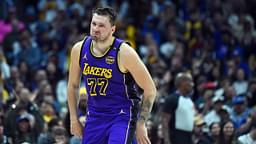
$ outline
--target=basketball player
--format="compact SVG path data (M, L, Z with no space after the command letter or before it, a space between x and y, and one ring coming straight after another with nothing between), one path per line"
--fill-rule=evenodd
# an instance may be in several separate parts
M112 36L116 29L115 25L116 13L111 7L104 7L95 9L92 14L92 18L90 28L90 36L88 36L82 41L76 43L72 49L71 56L71 61L68 86L68 100L70 113L71 127L71 133L76 136L82 137L82 144L130 144L134 142L134 133L138 144L150 144L146 130L145 123L151 111L156 94L156 89L152 79L148 71L133 48L132 48L122 40ZM83 131L77 116L77 94L81 78L82 76L88 95L88 109L86 122ZM138 96L135 85L135 81L143 90L143 95L142 99Z

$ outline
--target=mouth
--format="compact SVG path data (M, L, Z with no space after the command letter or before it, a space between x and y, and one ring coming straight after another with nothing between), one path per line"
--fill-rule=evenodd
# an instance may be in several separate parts
M94 36L99 36L101 34L99 32L95 32L91 34Z

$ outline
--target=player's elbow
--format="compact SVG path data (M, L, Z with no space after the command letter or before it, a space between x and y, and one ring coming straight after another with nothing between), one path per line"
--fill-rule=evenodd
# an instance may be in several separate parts
M151 91L151 95L155 98L157 94L157 90L155 86L153 86Z
M144 95L150 97L150 99L154 100L156 96L157 92L156 88L154 87L156 86L151 86L153 87L149 87L146 89L144 89Z

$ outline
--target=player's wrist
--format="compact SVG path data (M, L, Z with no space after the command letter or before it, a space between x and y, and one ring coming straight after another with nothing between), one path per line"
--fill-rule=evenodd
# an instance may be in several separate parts
M78 117L76 116L71 116L70 119L71 122L77 122L78 121Z

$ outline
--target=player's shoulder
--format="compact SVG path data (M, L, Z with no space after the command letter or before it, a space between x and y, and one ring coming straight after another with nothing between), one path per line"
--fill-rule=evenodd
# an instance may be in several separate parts
M72 50L72 51L79 52L80 52L81 49L85 39L87 38L85 37L84 39L77 42L73 45Z
M83 40L76 42L73 47L73 48L77 48L82 46L83 42Z
M135 49L131 47L128 43L124 42L123 42L120 47L120 51L121 55L132 55L136 54L136 53Z

